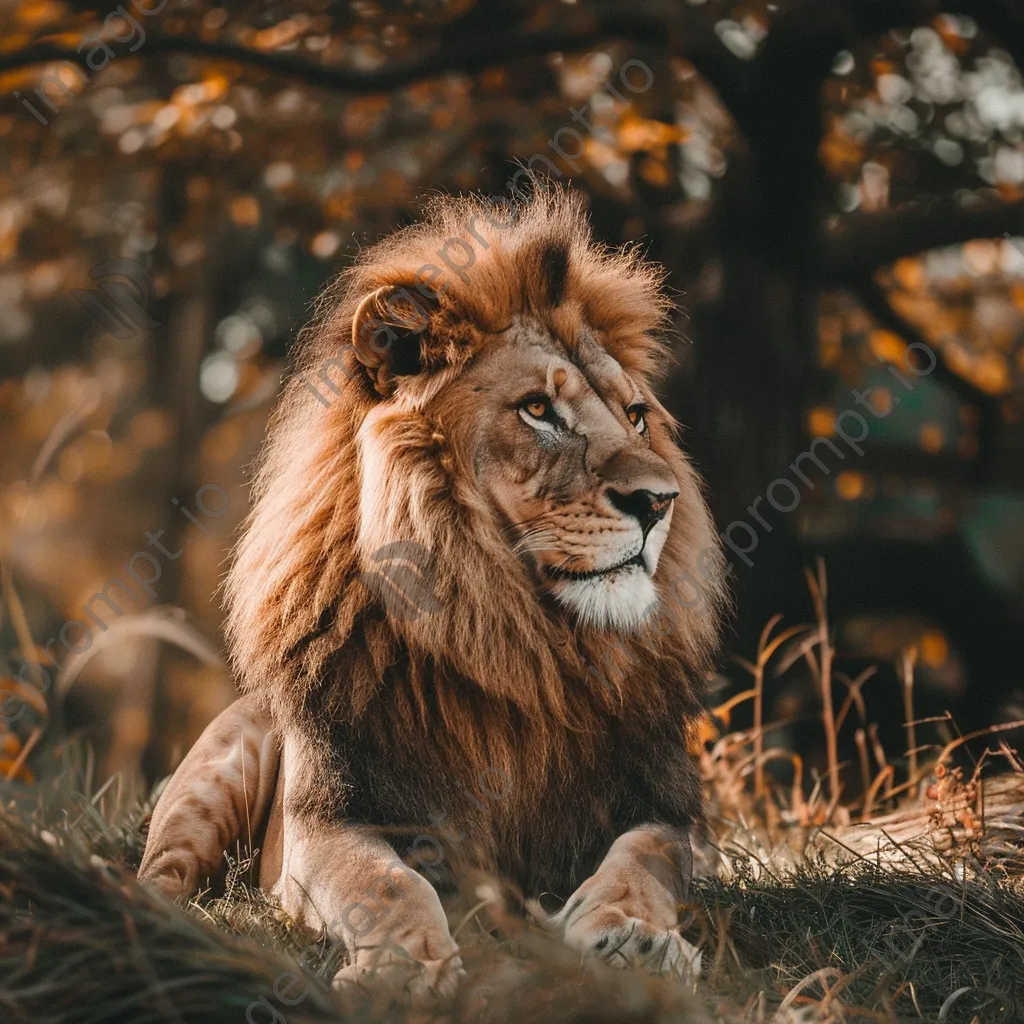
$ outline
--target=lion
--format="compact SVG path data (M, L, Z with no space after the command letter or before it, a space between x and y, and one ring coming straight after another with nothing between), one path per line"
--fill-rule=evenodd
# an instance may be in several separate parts
M723 562L698 476L676 443L678 428L652 389L667 359L664 272L634 249L610 250L593 241L582 199L571 192L538 190L527 202L443 197L429 201L424 218L365 250L323 298L274 414L255 479L253 506L225 582L227 638L242 697L208 727L171 779L155 807L139 877L171 896L190 895L218 872L226 848L240 838L260 849L259 880L291 917L345 946L339 983L409 958L421 992L448 992L463 972L436 885L396 853L417 830L449 843L439 814L473 840L459 847L462 865L508 880L528 899L554 893L566 902L546 923L587 958L681 975L700 969L678 921L692 875L691 833L704 824L700 777L688 742L702 715L702 686L716 649L724 600ZM472 795L487 772L508 781L497 801ZM702 578L700 600L675 599L676 581ZM330 386L331 402L308 383L316 375Z

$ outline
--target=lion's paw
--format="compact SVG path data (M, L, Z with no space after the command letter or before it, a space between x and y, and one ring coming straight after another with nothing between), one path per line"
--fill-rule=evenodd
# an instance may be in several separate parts
M167 898L172 900L182 897L189 897L199 889L198 869L185 858L170 859L165 857L163 862L158 862L157 867L149 866L147 871L138 873L138 881L158 891Z
M610 966L623 969L641 967L656 975L671 975L695 982L700 973L701 952L683 939L677 929L660 927L629 914L615 904L589 903L585 900L565 922L563 936L565 942L589 959L599 960Z
M458 950L443 959L419 960L408 955L402 950L384 949L370 956L360 956L357 961L340 969L333 978L333 986L340 991L352 984L386 988L390 991L404 991L413 1002L427 1002L437 999L448 999L453 996L460 982L466 976Z

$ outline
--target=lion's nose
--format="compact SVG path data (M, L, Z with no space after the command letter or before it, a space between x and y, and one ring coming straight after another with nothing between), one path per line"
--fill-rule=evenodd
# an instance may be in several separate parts
M611 504L618 510L637 519L645 539L652 528L665 516L678 492L656 493L646 489L640 489L625 493L610 488L607 493Z

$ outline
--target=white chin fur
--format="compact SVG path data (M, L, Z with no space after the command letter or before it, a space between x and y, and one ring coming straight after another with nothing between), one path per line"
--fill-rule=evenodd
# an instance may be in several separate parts
M559 580L551 590L556 600L575 614L583 625L598 628L613 628L624 631L632 631L638 628L648 615L651 607L658 597L653 580L641 566L630 566L605 576L579 580Z

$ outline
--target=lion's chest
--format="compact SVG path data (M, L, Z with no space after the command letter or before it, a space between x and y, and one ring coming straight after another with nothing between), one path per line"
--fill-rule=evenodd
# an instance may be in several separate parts
M384 719L367 717L361 725L338 731L334 739L345 779L344 817L380 827L400 853L423 865L439 857L450 863L469 862L513 880L528 896L547 891L568 895L594 869L617 835L653 820L687 827L700 817L701 797L698 773L679 736L638 733L612 723L595 739L570 741L568 756L545 758L543 747L525 724L460 739L438 721L431 728L413 733L388 728ZM490 759L479 748L489 746Z

